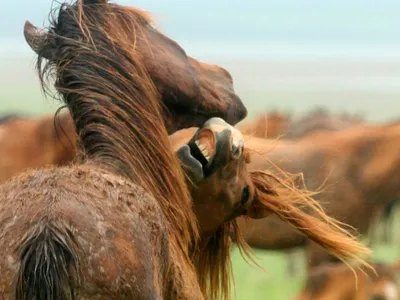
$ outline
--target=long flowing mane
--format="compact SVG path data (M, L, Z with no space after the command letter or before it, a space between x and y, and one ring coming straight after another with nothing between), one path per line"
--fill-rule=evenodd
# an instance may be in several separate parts
M70 111L75 124L81 149L87 163L101 167L128 178L148 191L159 202L169 225L171 243L178 249L177 259L187 264L191 264L189 251L198 238L197 224L182 172L177 159L171 150L166 129L161 113L160 97L147 71L139 53L135 49L135 39L146 39L140 28L149 25L151 21L149 17L139 10L101 1L78 1L72 5L63 4L50 18L49 36L38 58L37 66L43 89L47 92L48 80L55 76L55 86ZM50 51L54 60L44 61Z

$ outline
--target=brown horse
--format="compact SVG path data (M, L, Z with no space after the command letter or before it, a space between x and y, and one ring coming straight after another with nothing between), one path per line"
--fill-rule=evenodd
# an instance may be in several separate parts
M3 182L27 169L36 168L52 165L64 165L70 163L75 156L76 146L75 128L73 123L69 114L61 114L56 123L54 118L49 116L39 119L22 118L18 117L13 118L0 125L0 182Z
M42 83L51 74L55 76L55 87L70 110L79 138L78 147L84 153L77 165L26 173L0 186L3 207L0 211L0 245L2 249L0 289L3 298L30 299L160 299L203 299L203 293L207 298L226 293L226 268L215 268L210 264L215 256L213 252L199 250L197 222L179 163L170 148L166 127L170 133L177 128L193 125L205 118L203 106L185 102L198 97L203 103L207 96L221 95L204 89L204 82L197 82L201 87L197 94L189 98L189 89L177 89L173 95L169 94L171 86L162 84L162 79L177 80L169 73L169 79L158 76L163 68L171 65L172 57L165 57L164 65L156 59L161 49L153 46L162 39L166 44L161 55L177 53L167 49L180 48L155 31L148 17L137 10L101 1L85 0L61 7L44 39L33 40L35 48L39 53L38 66ZM236 211L231 217L245 213L259 217L266 208L295 224L341 258L354 257L366 250L350 237L325 215L322 223L301 212L289 200L303 199L300 204L308 204L317 211L314 202L297 191L286 188L272 189L280 182L267 174L255 171L241 193L233 194L240 199L232 207ZM204 143L200 132L194 143L203 156L199 158L204 170L210 169L215 158L211 155L214 135L207 134ZM247 159L241 141L223 131L227 136L230 157L241 166ZM217 111L233 123L244 116L242 106L228 106L236 97L230 97ZM230 239L217 230L217 235L212 235L207 231L207 247L219 251ZM154 55L149 59L148 46ZM203 212L202 204L194 209ZM213 69L206 73L211 77Z
M285 121L284 115L275 112L267 114L263 114L253 122L247 123L241 127L248 131L243 131L243 132L256 137L269 138L280 137L286 139L297 139L311 134L316 132L327 131L338 131L347 129L364 123L364 119L359 115L355 115L346 113L340 114L334 114L323 108L317 108L307 113L305 116L298 119L291 119L287 116ZM388 226L385 227L385 236L387 236L387 228L389 225L390 215L393 209L394 200L385 207L383 214L383 219ZM289 274L294 275L295 261L296 255L292 255L293 253L291 249L288 252L289 265ZM273 218L269 222L273 223ZM279 222L276 226L279 228ZM269 128L265 128L267 124Z
M232 78L229 72L219 66L203 63L192 58L174 41L162 34L154 28L154 24L150 22L148 14L139 10L130 12L137 14L139 22L136 26L141 32L137 34L134 43L126 47L133 47L132 51L140 55L146 70L162 97L163 101L168 109L164 111L164 121L169 122L173 118L174 122L166 124L168 132L172 133L182 128L200 126L211 117L220 117L233 125L245 118L247 114L247 110L240 99L234 91ZM36 53L51 61L56 60L54 48L58 47L59 40L49 36L47 32L26 22L24 29L24 35L27 42ZM49 40L54 41L54 45L47 44ZM129 36L126 41L132 41Z
M325 264L315 268L311 271L304 287L300 294L296 299L299 300L340 300L344 299L363 300L398 300L400 295L396 276L399 271L399 264L397 263L390 265L382 263L372 263L376 273L370 271L364 268L356 270L357 274L357 281L352 272L348 267L342 264Z
M302 172L306 187L312 190L322 189L315 197L328 214L342 222L351 225L360 233L365 234L376 217L391 200L397 198L400 192L399 188L400 184L397 174L400 166L400 157L395 150L400 142L400 124L390 124L388 125L365 125L338 132L324 133L315 133L305 138L293 141L286 140L270 141L264 139L250 138L246 141L246 146L254 151L250 169L270 169L273 164L288 172L295 174ZM308 245L308 262L310 267L328 260L329 256L317 246L308 242L304 235L298 233L275 217L266 219L241 223L245 238L251 246L264 249L289 249L295 247Z

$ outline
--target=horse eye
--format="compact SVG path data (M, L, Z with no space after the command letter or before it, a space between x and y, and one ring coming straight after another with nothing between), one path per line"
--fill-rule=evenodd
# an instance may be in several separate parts
M250 189L248 185L247 186L243 188L242 193L242 195L240 205L242 206L247 203L247 202L249 199L250 193Z

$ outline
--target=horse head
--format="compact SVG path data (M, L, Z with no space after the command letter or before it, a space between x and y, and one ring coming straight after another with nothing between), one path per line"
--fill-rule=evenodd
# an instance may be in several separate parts
M126 42L132 44L132 50L143 62L148 73L156 86L161 97L164 110L164 118L169 134L183 128L200 126L211 117L219 117L234 125L246 117L247 111L243 103L234 90L231 75L224 69L216 65L205 64L187 55L180 45L158 31L147 14L137 9L129 8L101 1L82 1L86 11L91 12L102 6L114 7L127 10L138 19L133 28L126 28ZM54 63L59 59L59 45L63 39L68 38L69 28L65 28L66 33L61 36L53 31L47 31L36 27L27 21L24 27L24 36L29 45L36 53ZM70 10L77 9L73 6L65 6L60 15Z
M240 131L219 118L211 118L200 128L196 132L189 142L178 150L178 156L182 163L183 168L190 178L189 186L193 200L194 210L198 219L202 233L212 233L222 224L232 220L241 215L247 215L254 218L260 218L268 215L270 211L264 210L258 204L254 196L254 186L247 168L249 156L244 149L244 138Z

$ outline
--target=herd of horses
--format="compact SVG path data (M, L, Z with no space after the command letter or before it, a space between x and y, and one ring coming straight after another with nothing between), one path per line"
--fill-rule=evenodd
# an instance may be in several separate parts
M135 8L123 6L103 0L78 0L52 11L49 29L43 30L26 21L24 32L27 43L37 55L37 69L43 91L61 99L65 109L54 116L35 119L15 115L2 118L0 126L0 193L1 197L0 224L3 229L0 235L0 294L2 299L229 299L232 279L230 251L233 242L245 257L252 260L251 248L288 250L298 247L306 248L309 277L298 299L397 299L395 276L400 266L373 263L368 260L369 249L356 239L368 231L373 221L398 198L400 179L396 174L400 161L395 149L400 137L400 126L395 123L380 125L369 124L357 116L333 116L319 110L308 119L293 122L290 117L274 111L252 122L240 123L247 115L247 109L234 90L232 76L222 67L203 63L191 57L175 42L158 31L149 14Z

